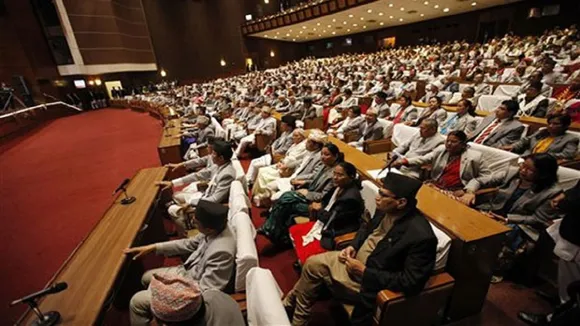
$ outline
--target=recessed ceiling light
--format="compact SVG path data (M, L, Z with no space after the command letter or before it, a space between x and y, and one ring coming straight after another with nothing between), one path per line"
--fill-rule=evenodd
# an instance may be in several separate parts
M353 18L354 17L351 13L349 16L349 18Z
M278 32L275 34L279 35L281 33Z
M471 4L472 6L476 6L477 4L477 2L472 2Z
M302 26L303 30L304 29L308 28L306 26Z
M449 8L445 8L444 7L443 12L449 12Z
M380 11L379 16L383 16L384 14L385 13L381 12Z
M390 19L393 19L395 17L393 16L389 16Z
M401 18L398 20L402 22L402 21L405 19Z
M289 37L290 35L291 34L286 34L286 37Z
M323 33L326 33L326 30L323 30Z
M316 31L316 28L313 28L313 31Z
M405 11L405 9L406 8L402 7L401 6L400 11Z
M358 24L354 23L356 24L353 24L354 27L358 26Z
M333 19L332 22L336 22L336 19Z
M321 37L320 33L318 36Z
M294 41L296 41L296 39L291 40Z
M429 1L425 1L424 4L424 5L428 5L429 3Z
M317 22L317 26L320 26L322 24L318 23Z
M342 23L345 25L348 23L345 21Z
M266 35L263 36L268 37L267 33Z
M327 25L328 29L329 28L333 27L331 25Z
M335 35L337 33L333 31L332 34L333 35Z
M303 32L304 31L300 31L299 34L302 34Z
M363 21L364 19L364 17L361 17L360 20Z
M384 22L380 22L380 25L383 26L384 24Z
M393 4L391 3L390 2L389 7L393 7Z
M424 14L420 14L421 17L424 17Z
M366 29L366 26L363 26L363 29Z
M348 29L347 28L347 32L350 32L352 30Z
M435 5L434 8L437 9L439 8L439 5Z
M368 13L372 13L372 9L368 9L367 11Z

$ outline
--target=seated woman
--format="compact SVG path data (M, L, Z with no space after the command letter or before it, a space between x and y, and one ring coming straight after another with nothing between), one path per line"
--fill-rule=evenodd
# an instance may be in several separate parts
M579 140L578 136L566 132L571 124L571 117L563 113L552 113L547 116L548 124L546 128L542 128L533 134L520 140L514 144L500 147L502 149L514 152L526 156L533 153L549 153L559 160L567 160L574 159L577 153Z
M433 96L429 98L428 107L421 112L417 120L405 122L406 125L415 126L419 126L422 120L429 119L433 119L437 121L441 126L447 118L447 111L441 107L442 101L441 97Z
M364 203L360 193L361 186L356 174L356 168L351 163L341 162L334 168L333 179L334 188L327 192L320 202L313 202L309 208L311 217L316 220L307 223L294 225L288 231L296 249L299 263L303 264L310 256L330 250L336 250L334 240L338 236L357 231L364 211Z
M478 190L480 185L477 179L488 177L491 173L487 165L480 152L470 149L467 144L467 135L462 131L454 131L449 133L444 146L442 145L426 155L407 159L398 160L393 163L393 167L408 166L422 166L426 164L433 164L430 173L430 178L435 186L444 190L453 191L455 196L461 196L466 192L474 192Z
M300 163L293 156L286 156L279 162L273 165L260 168L256 180L252 187L252 196L254 204L258 207L264 207L268 205L265 203L270 203L270 199L272 195L272 190L268 188L268 184L280 178L289 178L294 172Z
M508 234L508 242L501 254L500 272L505 272L513 261L512 257L526 252L532 248L534 243L538 238L541 231L550 225L552 220L558 217L557 212L550 205L551 200L563 191L557 184L557 178L558 165L556 159L550 154L541 153L527 156L519 167L512 167L506 170L498 172L487 178L478 180L482 187L499 187L498 192L492 200L478 204L475 208L489 212L490 216L507 224L513 231ZM475 203L475 195L467 192L460 201L471 205ZM501 280L497 276L496 281Z
M453 117L447 120L441 127L440 132L442 135L446 135L452 131L462 131L467 134L471 134L475 129L477 125L477 121L475 117L475 108L472 102L466 99L461 99L457 104L457 114Z
M288 228L294 224L294 217L307 215L311 204L315 202L320 202L326 193L333 187L332 178L333 172L336 165L344 160L344 156L337 146L331 143L326 143L321 151L321 160L323 164L318 168L316 173L312 179L308 180L294 180L292 184L295 190L284 192L275 203L271 209L263 226L258 229L258 233L266 236L273 243L277 245L286 246L290 245L290 239L288 233Z

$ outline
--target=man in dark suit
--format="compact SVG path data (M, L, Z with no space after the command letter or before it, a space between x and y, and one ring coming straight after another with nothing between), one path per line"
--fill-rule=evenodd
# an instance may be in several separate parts
M521 135L525 128L520 122L514 119L519 110L519 103L513 100L507 100L502 102L500 106L495 111L495 115L489 115L478 125L473 133L468 136L468 140L479 144L481 144L492 147L499 148L503 146L510 145L521 139Z
M420 181L398 174L391 173L387 175L376 199L377 212L368 227L361 228L350 246L341 251L333 251L310 257L305 263L299 280L285 298L284 305L287 311L292 315L292 325L307 325L311 309L323 286L328 287L336 298L355 303L355 307L350 321L354 326L371 325L374 306L378 292L384 289L400 292L410 295L417 294L422 290L432 271L435 263L437 240L427 220L416 208L416 194L422 185Z

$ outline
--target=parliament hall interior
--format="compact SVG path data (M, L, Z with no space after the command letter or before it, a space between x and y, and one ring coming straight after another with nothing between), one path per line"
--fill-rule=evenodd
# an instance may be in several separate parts
M1 256L0 325L213 326L580 326L580 2L567 0L0 0L0 238Z

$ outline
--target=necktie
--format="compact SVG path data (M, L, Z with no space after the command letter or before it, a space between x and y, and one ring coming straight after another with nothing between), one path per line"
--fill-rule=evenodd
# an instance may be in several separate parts
M458 117L456 114L454 117L449 120L445 124L441 129L440 133L443 135L446 135L448 131L449 128L453 126L458 119Z
M499 120L496 120L486 128L475 141L475 143L482 144L483 142L491 133L500 122Z
M394 120L393 119L393 124L396 124L400 122L402 118L402 116L404 113L406 109L402 108L401 108L397 114Z

